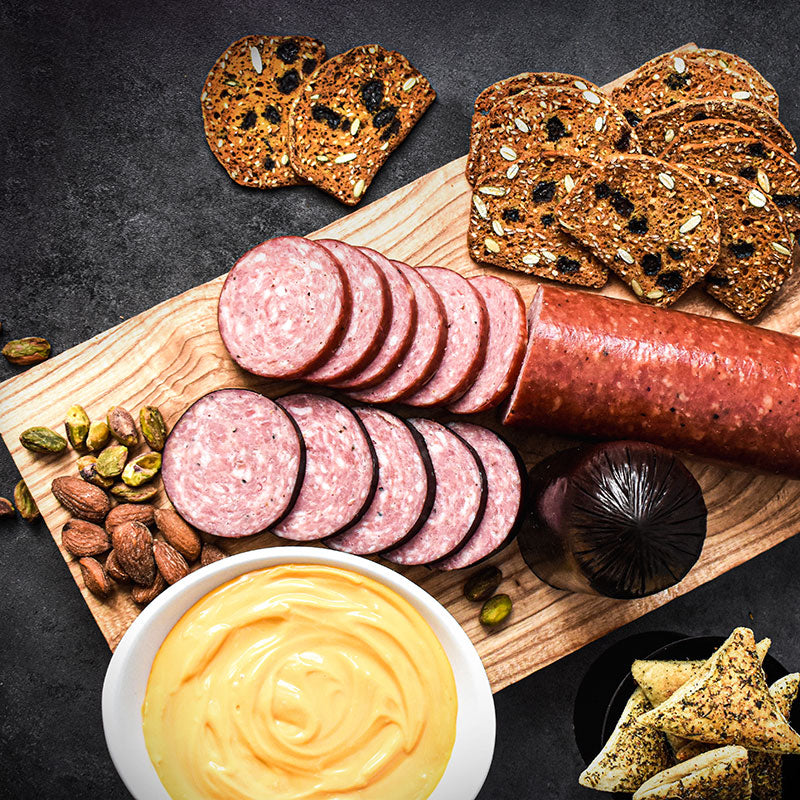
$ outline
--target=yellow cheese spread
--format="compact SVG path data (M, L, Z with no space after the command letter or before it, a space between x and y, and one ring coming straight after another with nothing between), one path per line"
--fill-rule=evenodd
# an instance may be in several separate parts
M277 566L247 573L206 595L181 618L162 644L153 663L142 712L145 741L157 773L173 800L419 800L429 797L444 773L455 739L457 700L453 673L443 649L428 624L412 606L392 590L367 577L339 568L297 564Z

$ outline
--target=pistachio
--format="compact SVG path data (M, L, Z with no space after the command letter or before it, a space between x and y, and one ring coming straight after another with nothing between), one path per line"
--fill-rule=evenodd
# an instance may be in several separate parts
M4 497L0 497L0 518L9 518L15 516L15 511L14 506L11 501Z
M163 450L166 439L167 432L163 417L157 407L153 406L145 406L140 410L139 417L139 422L141 431L145 440L152 450L159 451Z
M509 596L505 594L499 594L492 597L486 601L481 609L479 620L482 625L492 628L497 627L507 620L512 610L512 602Z
M464 595L466 599L472 602L481 602L486 600L492 596L499 586L502 579L502 572L495 566L489 566L470 576L464 586Z
M137 487L153 479L158 473L161 467L162 458L160 453L156 452L150 452L141 455L131 460L125 467L122 473L122 479L125 484L132 487Z
M14 490L14 500L16 507L23 519L27 521L35 521L40 515L37 505L32 496L24 480L20 480Z
M51 346L47 340L39 337L28 337L10 341L2 348L2 355L12 364L19 366L28 366L42 362L50 356Z
M110 409L107 415L107 423L112 436L123 445L127 447L135 446L139 440L138 432L136 428L134 420L130 413L124 408L120 406L115 406Z
M130 503L148 502L158 494L159 488L156 484L148 484L136 487L129 486L125 483L121 482L114 485L111 489L111 494L120 499Z
M107 445L110 435L110 431L106 421L94 421L90 424L86 442L87 447L90 451L97 452L101 450Z
M86 450L86 440L88 435L90 424L89 418L85 411L81 406L76 404L70 407L65 418L65 427L67 438L70 444L76 451L83 452Z
M96 471L102 476L106 478L112 478L121 475L125 467L128 455L128 448L123 445L110 445L103 450L97 458L96 465Z
M40 426L36 426L27 429L20 435L19 440L23 447L33 452L40 453L60 453L67 447L67 441L61 436L50 428Z
M85 481L89 483L104 489L108 489L112 486L114 482L113 478L102 476L97 470L97 457L90 455L85 455L77 460L76 464L79 476Z

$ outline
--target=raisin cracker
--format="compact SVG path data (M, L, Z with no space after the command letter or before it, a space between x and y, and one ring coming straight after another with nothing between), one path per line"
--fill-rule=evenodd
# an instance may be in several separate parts
M244 37L230 45L214 64L205 81L201 101L206 138L213 153L234 181L242 185L263 189L294 185L303 182L290 165L288 144L289 112L292 101L299 94L306 79L326 57L325 46L317 40L302 36L263 36L253 35Z
M737 120L727 119L706 119L686 123L677 130L673 139L660 154L659 158L670 160L669 153L679 146L687 143L710 144L724 138L764 138L765 144L769 143L770 148L776 146L767 138L762 136L758 130Z
M705 277L705 291L742 318L752 320L759 315L792 272L792 246L790 235L779 209L760 192L757 185L743 178L725 173L686 166L686 170L700 181L710 193L716 204L721 230L720 254L716 265Z
M800 233L800 166L792 157L766 140L746 138L724 138L715 142L703 144L692 143L681 145L667 154L670 160L681 164L715 170L739 176L758 184L758 190L765 200L769 199L779 208L790 231L797 237Z
M466 172L469 183L474 184L477 178L476 169L482 131L485 125L487 116L497 102L537 86L563 86L602 95L602 90L592 82L578 76L555 72L525 72L499 81L484 89L475 100L470 133L470 150L467 161Z
M686 172L670 164L650 157L637 155L620 155L589 168L575 188L555 210L557 220L568 233L587 247L628 285L641 302L662 307L669 306L713 267L719 254L720 230L715 204L706 189Z
M532 157L544 150L579 154L592 159L619 152L639 152L639 144L631 126L605 96L588 89L584 91L575 88L559 86L537 86L512 96L495 104L486 118L479 149L476 153L475 180L479 180L481 175L505 169L513 174L515 162Z
M566 234L555 220L554 209L571 191L592 162L574 155L545 152L535 159L519 163L519 170L510 178L503 172L485 174L474 189L468 237L470 254L474 260L569 284L600 288L608 281L608 271L587 249Z
M739 121L755 129L782 149L793 154L797 148L792 136L775 116L752 103L717 97L678 103L652 113L635 128L643 151L657 157L669 145L684 124L695 121L711 119L730 119Z
M427 79L400 54L373 44L354 48L327 61L313 74L294 102L291 121L290 150L291 164L300 176L349 205L355 205L362 199L372 179L394 149L401 143L435 98L435 93Z
M778 115L778 96L776 90L751 64L741 57L718 50L699 48L695 50L673 51L656 57L639 67L631 77L612 92L612 100L619 107L642 120L652 113L676 103L709 97L720 97L749 102L776 116Z

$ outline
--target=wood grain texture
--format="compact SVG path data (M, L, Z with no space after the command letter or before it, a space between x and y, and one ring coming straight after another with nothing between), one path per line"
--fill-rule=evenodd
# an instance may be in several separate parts
M19 433L33 423L60 429L68 406L80 401L93 419L103 416L110 405L120 404L135 412L144 404L158 405L171 426L190 403L208 391L227 386L250 387L274 397L300 384L263 381L240 370L227 356L216 327L216 305L222 277L167 301L0 385L0 432L41 510L47 524L106 639L113 649L139 611L125 592L117 592L110 602L100 602L85 590L77 563L61 549L60 529L68 517L49 492L52 478L74 472L75 454L52 457L32 455L18 444ZM485 634L477 620L478 607L462 598L463 573L435 573L424 568L397 568L443 603L468 632L482 658L494 690L498 690L753 557L795 534L800 528L800 482L688 462L704 489L709 511L709 536L699 564L679 586L641 601L617 601L560 592L544 585L526 568L515 544L495 558L505 577L503 587L514 600L513 622L497 633ZM465 158L458 159L311 235L338 238L359 245L368 245L412 265L433 264L449 267L465 275L498 274L517 285L528 303L538 283L532 277L478 265L470 260L465 243L471 192L463 174ZM800 333L800 293L795 281L759 323L767 327L793 333ZM529 466L566 444L565 440L543 434L510 432ZM730 319L729 313L698 291L692 291L678 302L679 309ZM221 544L229 553L281 543L275 536L266 534ZM602 293L631 299L624 286L614 279ZM499 430L494 414L484 414L474 419Z

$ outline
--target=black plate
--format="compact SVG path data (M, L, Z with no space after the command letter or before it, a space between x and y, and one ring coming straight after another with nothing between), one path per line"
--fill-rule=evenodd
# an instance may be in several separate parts
M696 660L707 659L726 640L722 637L699 637L683 638L677 634L660 632L631 637L610 648L592 665L578 691L574 718L577 745L586 763L590 763L610 736L636 685L630 671L631 662L637 658L667 660ZM784 798L800 797L800 757L789 756L783 758ZM764 668L769 685L790 672L778 660L768 653L764 661ZM794 703L789 720L796 730L800 724L800 703ZM629 793L602 794L622 800L632 798ZM616 688L610 688L613 673L618 681ZM578 710L586 703L586 710Z

